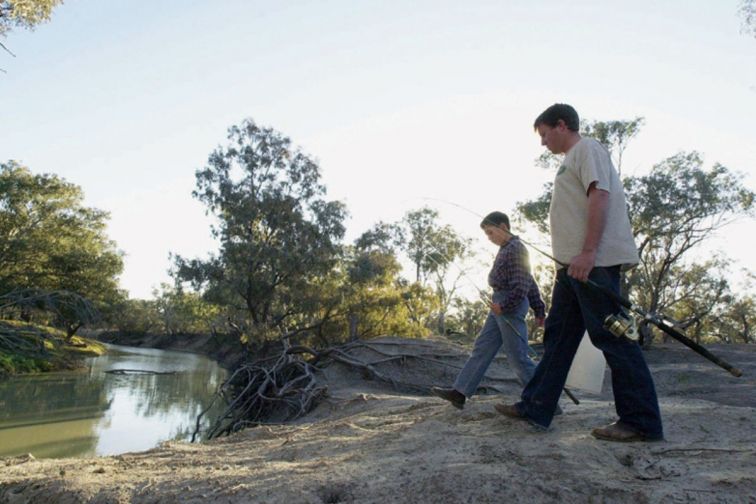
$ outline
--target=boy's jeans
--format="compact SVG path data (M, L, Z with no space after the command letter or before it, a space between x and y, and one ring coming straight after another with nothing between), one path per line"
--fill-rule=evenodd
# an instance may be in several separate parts
M603 352L611 371L616 411L621 421L650 439L661 439L663 435L662 423L654 384L640 347L637 343L624 338L618 338L602 327L605 316L619 312L617 304L600 292L566 275L566 267L558 270L552 298L552 305L545 323L544 352L533 377L522 392L521 401L517 403L518 410L536 424L546 427L550 425L571 364L586 328L593 344ZM590 279L619 293L619 267L595 267L589 275Z
M467 397L471 397L475 392L489 366L499 349L503 346L508 362L521 384L525 385L532 378L536 365L528 355L526 316L529 306L527 299L524 299L514 311L497 316L490 312L480 333L475 341L473 351L458 376L453 387ZM500 294L494 293L493 302L500 300Z

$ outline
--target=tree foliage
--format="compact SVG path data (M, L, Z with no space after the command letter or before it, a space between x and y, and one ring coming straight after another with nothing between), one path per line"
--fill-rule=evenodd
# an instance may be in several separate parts
M741 0L740 6L738 12L741 18L742 23L741 28L742 32L756 37L756 0Z
M456 297L453 302L453 306L454 310L447 319L447 334L455 335L460 335L462 340L466 342L472 342L482 329L487 316L490 310L489 306L481 299L475 298L471 300L461 297Z
M153 291L155 309L159 315L160 325L159 330L171 335L190 334L207 334L213 332L216 327L220 325L221 308L204 300L199 293L186 291L164 283L160 285L160 290Z
M421 337L428 334L427 322L435 312L437 307L434 294L428 288L415 288L400 277L401 267L396 255L397 249L403 242L403 230L399 225L380 223L359 236L347 255L347 273L344 285L344 299L350 339L367 338L389 334L398 334L411 337Z
M682 295L678 291L683 284L680 279L685 269L694 266L685 260L689 252L711 237L713 233L738 216L753 214L754 193L742 185L741 178L717 163L707 171L699 154L692 152L677 154L655 165L648 175L628 178L624 180L634 235L641 259L639 267L633 270L629 279L632 285L639 286L636 290L642 304L652 311L660 311L672 307ZM701 283L691 282L688 288L697 288Z
M79 187L53 175L35 175L27 168L13 161L0 165L0 294L20 289L32 289L49 292L65 291L74 293L87 299L97 307L118 298L118 276L123 268L122 256L105 232L108 213L83 205L83 193ZM73 312L58 312L58 321L72 335L85 320L78 319Z
M112 304L107 307L104 315L106 320L120 333L127 335L145 335L149 333L158 332L162 331L161 317L154 300L133 299L129 299L124 296L121 300Z
M32 29L37 25L50 19L53 8L62 3L62 0L2 0L0 3L0 36L4 35L14 27L18 27L28 29Z
M98 321L99 313L89 300L73 292L67 291L48 291L30 288L19 288L0 295L0 318L20 318L19 314L23 316L36 312L43 312L46 316L51 317L58 325L66 328L66 336L70 340L80 325ZM76 325L72 329L71 324Z
M207 301L228 306L245 313L245 322L256 338L263 339L300 330L319 321L301 319L318 294L310 288L321 279L332 274L341 252L339 242L344 232L345 208L340 202L325 200L325 187L321 184L319 167L313 160L292 145L290 139L271 129L260 127L248 119L228 130L228 146L216 149L209 157L206 167L196 172L197 188L193 193L217 219L213 234L220 243L220 251L207 260L175 258L175 274L178 281L190 281L197 291L203 290Z
M415 279L417 283L432 286L437 298L438 313L436 317L435 330L440 334L444 334L446 330L445 318L451 306L460 282L466 273L461 264L472 256L470 240L462 238L451 226L438 224L439 213L435 210L426 207L407 212L399 226L404 229L399 243L415 267Z

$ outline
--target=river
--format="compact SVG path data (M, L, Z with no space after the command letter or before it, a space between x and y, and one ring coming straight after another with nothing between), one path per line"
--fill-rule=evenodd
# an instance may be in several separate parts
M0 382L0 456L12 456L30 453L37 458L82 457L116 454L149 449L166 440L189 439L194 430L197 415L210 403L213 395L226 376L226 371L207 357L189 353L108 345L108 354L87 359L85 371L50 373L13 377ZM142 373L112 374L105 371L118 369L158 372L169 374L146 374Z

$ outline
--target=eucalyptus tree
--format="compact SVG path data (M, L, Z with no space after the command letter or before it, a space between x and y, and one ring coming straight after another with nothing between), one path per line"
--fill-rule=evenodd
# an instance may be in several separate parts
M320 181L320 171L317 163L293 145L289 138L270 128L260 127L250 118L228 129L228 144L211 152L206 167L196 171L196 188L192 193L216 219L211 231L220 244L220 249L206 260L175 257L174 274L179 281L188 281L210 301L245 315L239 326L240 337L258 341L307 330L325 322L332 312L321 313L319 320L308 318L322 293L313 287L333 273L341 252L340 241L344 233L345 208L342 203L325 199L326 190Z
M430 289L422 287L418 289L411 288L400 276L401 266L397 257L398 248L404 243L404 232L400 225L380 222L356 239L347 256L347 274L345 282L345 301L349 326L348 331L350 339L374 337L383 334L392 334L408 337L422 337L428 335L427 321L437 310L436 296Z
M715 232L737 218L753 216L754 193L743 185L741 177L718 163L707 170L699 153L692 152L676 154L655 165L648 175L628 178L624 180L633 230L641 261L638 267L630 271L628 279L636 288L634 294L637 300L650 311L662 311L673 308L682 294L680 277L688 270L697 267L689 260L690 252L715 236ZM688 282L686 290L711 289L705 282Z
M207 302L197 292L187 291L162 282L159 290L153 290L154 306L159 314L161 322L161 328L165 333L173 335L192 334L206 334L212 332L220 316L220 307Z
M27 168L13 161L0 165L0 294L23 289L52 292L70 292L83 297L99 308L118 297L118 278L123 268L122 255L106 234L107 212L84 206L82 189L55 175L33 173ZM75 314L84 312L73 310L61 310L57 319L72 336L81 324L90 320L78 320Z
M749 292L743 294L733 295L726 307L714 321L717 336L724 341L730 342L749 343L756 343L756 296Z
M404 228L400 245L415 267L415 279L416 283L432 286L436 294L439 309L436 321L436 329L442 335L446 330L445 319L465 274L465 261L472 257L471 241L464 238L449 225L442 225L438 223L439 214L436 210L426 207L407 212L400 225Z

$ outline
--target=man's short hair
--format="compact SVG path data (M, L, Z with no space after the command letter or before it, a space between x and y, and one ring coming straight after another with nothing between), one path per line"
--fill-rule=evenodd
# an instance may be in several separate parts
M495 211L490 213L484 218L480 224L480 227L483 228L487 226L492 226L497 227L501 224L505 224L508 229L510 228L510 224L508 216L502 212Z
M577 111L571 106L567 104L558 103L549 107L537 117L534 123L534 129L537 129L539 125L544 124L552 128L557 126L559 120L563 120L567 128L572 131L578 132L580 123Z

